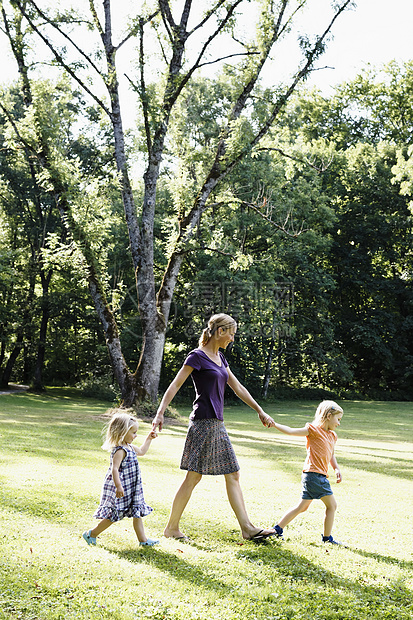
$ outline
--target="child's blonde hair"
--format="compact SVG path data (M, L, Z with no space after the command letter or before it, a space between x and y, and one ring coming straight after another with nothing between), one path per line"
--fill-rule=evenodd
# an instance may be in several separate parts
M343 413L343 409L335 402L330 400L325 400L320 403L317 408L314 419L314 424L321 427L328 417L330 413L334 415L338 413Z
M138 427L138 420L132 416L126 413L117 413L113 415L106 428L105 440L101 448L109 451L122 444L127 433L132 426Z
M231 327L233 328L237 326L236 321L229 315L224 313L220 313L215 315L211 316L208 322L208 326L204 329L199 339L199 346L204 346L208 343L210 339L217 331L220 327L225 329Z

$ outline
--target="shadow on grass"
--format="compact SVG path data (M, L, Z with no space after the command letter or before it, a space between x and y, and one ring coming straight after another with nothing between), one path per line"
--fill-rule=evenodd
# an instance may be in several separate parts
M309 605L315 605L317 609L329 598L329 607L338 614L325 617L349 618L370 617L364 615L366 610L374 609L374 618L384 617L405 619L413 617L410 614L412 608L411 591L399 582L394 583L374 585L367 583L362 575L354 579L348 579L316 564L307 558L283 548L279 543L269 542L252 548L244 547L235 553L238 573L231 576L230 571L226 572L224 566L220 565L224 578L220 579L218 574L212 574L214 563L210 564L212 571L208 570L209 563L201 567L192 565L190 561L159 548L154 549L121 551L107 549L130 563L148 565L164 573L168 573L177 581L186 583L197 589L200 597L202 589L215 592L219 596L231 597L235 608L245 603L245 595L238 591L241 581L253 588L255 580L259 580L260 567L265 568L267 575L273 571L274 579L274 589L278 591L278 585L282 583L282 591L285 603L304 606L312 618ZM273 609L273 595L263 593L263 598L254 599L268 606L268 611ZM393 562L394 558L385 558L378 556L377 560ZM277 598L277 608L281 611L280 607L284 602ZM375 554L366 554L376 558ZM408 569L410 563L405 563ZM248 568L254 566L254 570Z
M342 468L349 467L353 469L376 474L409 480L413 480L413 465L410 465L405 462L401 463L400 458L387 457L379 456L377 461L358 459L352 459L351 457L339 456L339 462Z
M31 495L21 494L15 495L13 490L13 495L4 496L0 495L0 500L4 509L18 515L24 514L36 518L41 518L48 522L54 523L58 520L65 518L68 509L63 507L63 501L69 497L64 491L59 495L55 501L49 497L45 497L43 493L39 498L35 494Z
M383 607L383 611L392 605L400 610L400 618L411 618L412 604L411 590L400 582L387 584L373 585L365 582L363 575L356 579L352 580L336 574L314 563L307 558L284 549L280 543L268 542L253 550L243 549L238 552L237 557L251 563L271 567L277 575L285 584L289 584L294 589L299 584L310 592L316 591L320 588L330 588L335 591L346 606L360 602L375 606L376 608ZM397 564L404 568L410 569L412 562L399 562L394 558L382 556L358 550L353 550L361 555L382 561ZM353 616L350 607L348 607L349 618L358 617L356 612ZM331 553L342 552L342 549L334 549Z
M301 474L301 466L304 462L306 453L305 441L302 446L291 443L279 443L271 439L254 438L253 440L245 441L245 434L238 434L230 431L229 435L236 451L237 446L251 450L253 449L261 453L263 457L269 460L274 459L277 463L277 467L289 473L296 471L299 477ZM382 455L386 447L379 446L376 451L372 446L364 449L369 453L366 459L361 453L359 458L353 458L349 456L340 455L339 460L339 465L344 465L353 469L371 473L378 473L383 475L411 480L413 479L413 466L405 461L401 464L400 456ZM288 463L282 459L283 455L288 456ZM298 465L297 469L295 465L290 463L295 460ZM380 453L377 457L375 452Z
M230 593L234 590L230 585L210 574L204 569L194 566L189 562L172 552L168 552L160 548L150 548L143 550L131 550L121 551L108 549L111 553L115 553L119 557L135 564L147 564L163 572L169 573L175 580L188 582L193 586L194 584L205 589L214 591Z
M413 570L413 561L404 560L400 560L391 556L385 556L375 553L369 552L362 550L354 548L350 548L353 552L358 554L363 557L371 558L377 561L392 565L396 565L402 569Z

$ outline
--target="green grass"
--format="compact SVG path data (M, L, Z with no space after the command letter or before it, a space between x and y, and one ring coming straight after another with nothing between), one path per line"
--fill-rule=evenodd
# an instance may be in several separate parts
M50 390L47 395L21 394L0 397L0 522L0 619L76 619L235 620L340 619L405 620L413 618L413 558L412 533L413 462L413 403L346 402L336 452L343 475L343 483L333 487L339 506L333 533L350 548L325 548L320 544L323 515L321 501L287 527L285 544L274 541L258 546L242 540L233 514L226 500L223 477L205 477L198 486L184 515L183 528L193 541L187 545L161 537L161 544L153 549L138 548L130 519L114 525L100 537L97 548L88 548L80 534L93 525L92 515L97 504L109 457L100 448L106 405L63 390ZM242 487L251 519L258 525L272 525L290 505L299 500L300 472L305 455L304 440L262 428L255 414L245 406L227 407L224 418L241 465ZM144 520L148 536L161 536L175 492L183 476L179 466L189 408L181 407L182 419L167 426L141 461L146 500L156 510ZM298 427L311 421L317 402L282 402L265 408L281 422ZM141 439L149 431L149 422L140 424Z

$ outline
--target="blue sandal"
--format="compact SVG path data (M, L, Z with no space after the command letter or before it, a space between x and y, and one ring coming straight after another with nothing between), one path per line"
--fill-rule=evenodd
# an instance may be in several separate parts
M85 541L86 541L88 545L92 545L96 546L96 538L92 537L91 534L91 530L87 531L85 531L82 536Z
M159 540L153 539L148 538L145 542L140 542L139 545L142 546L153 546L159 544Z

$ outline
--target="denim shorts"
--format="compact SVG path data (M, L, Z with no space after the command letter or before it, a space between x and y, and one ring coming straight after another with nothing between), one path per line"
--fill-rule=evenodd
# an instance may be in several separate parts
M303 472L302 477L302 499L309 500L320 499L325 496L333 494L329 481L326 475L313 472Z

